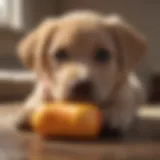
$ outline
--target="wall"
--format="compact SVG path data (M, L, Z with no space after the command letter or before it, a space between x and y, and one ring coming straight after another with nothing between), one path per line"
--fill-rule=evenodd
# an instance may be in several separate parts
M2 28L1 26L0 31L0 69L10 69L22 67L18 60L17 56L16 55L16 46L18 42L23 35L23 32L22 32L15 30L14 30L10 28Z
M40 21L49 16L52 16L56 14L57 10L57 1L59 0L24 0L24 6L23 8L25 13L24 17L25 21L24 22L25 30L29 30L38 24Z
M11 28L4 26L6 27L0 27L0 69L14 69L12 70L19 69L24 69L23 65L20 62L16 54L16 46L17 44L25 33L26 32L27 32L35 26L44 18L47 16L54 15L54 14L56 11L56 0L20 0L23 1L22 11L23 13L23 25L21 26L25 27L21 30L14 30L14 29L10 27Z

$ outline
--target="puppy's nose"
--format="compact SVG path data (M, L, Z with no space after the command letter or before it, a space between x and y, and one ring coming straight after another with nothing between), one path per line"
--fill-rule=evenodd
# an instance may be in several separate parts
M72 92L73 97L77 97L74 99L89 99L87 98L91 97L93 86L91 82L92 81L86 80L81 80L79 81L73 85L72 89L71 93Z

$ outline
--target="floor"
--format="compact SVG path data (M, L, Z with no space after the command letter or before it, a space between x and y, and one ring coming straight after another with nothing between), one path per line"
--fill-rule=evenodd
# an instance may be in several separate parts
M48 141L40 139L36 134L30 133L24 132L24 133L16 131L12 125L13 119L16 112L21 106L20 104L14 104L10 105L4 104L0 104L0 117L1 115L0 124L0 160L53 160L51 159L60 160L115 160L160 160L160 107L154 106L146 106L142 108L139 112L139 118L137 122L123 140L112 141L106 140L94 142L84 142L58 141Z

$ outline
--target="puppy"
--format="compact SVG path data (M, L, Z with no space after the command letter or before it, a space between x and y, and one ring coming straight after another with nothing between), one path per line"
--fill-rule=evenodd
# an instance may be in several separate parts
M51 101L58 100L63 101L68 100L90 102L94 103L102 109L107 126L111 129L115 129L121 132L128 130L134 119L138 107L142 104L144 96L143 90L139 81L133 72L138 63L146 53L146 43L144 37L122 18L118 15L110 15L106 16L90 11L75 11L56 18L49 18L43 21L38 27L33 29L19 44L18 49L19 56L23 63L35 73L37 77L37 82L34 90L27 100L24 108L20 111L20 115L18 116L17 127L22 128L29 127L28 118L35 108L44 101Z

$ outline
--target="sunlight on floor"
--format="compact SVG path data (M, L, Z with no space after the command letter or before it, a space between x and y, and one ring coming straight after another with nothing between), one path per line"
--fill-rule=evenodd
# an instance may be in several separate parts
M147 118L160 119L160 105L155 105L157 106L147 106L140 108L138 113L140 117Z

